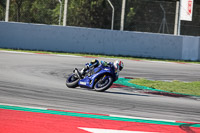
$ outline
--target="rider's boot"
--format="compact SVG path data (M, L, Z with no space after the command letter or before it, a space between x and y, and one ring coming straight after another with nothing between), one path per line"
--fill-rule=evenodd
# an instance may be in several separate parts
M87 66L83 68L80 72L81 75L84 76L86 71L90 68Z
M85 73L85 68L83 68L80 72L81 75L84 75Z
M76 73L81 80L83 78L81 74L77 68L75 68L74 73Z

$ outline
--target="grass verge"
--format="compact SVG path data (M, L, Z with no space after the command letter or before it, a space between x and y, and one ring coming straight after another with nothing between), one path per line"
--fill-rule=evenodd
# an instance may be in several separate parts
M0 50L14 51L25 52L36 53L51 54L56 54L71 55L81 56L94 57L99 58L97 57L112 58L124 59L135 60L141 60L156 61L163 61L172 62L187 63L193 63L200 64L200 61L189 61L175 60L171 60L159 59L149 58L135 57L119 56L104 55L98 54L91 54L75 53L71 53L59 52L45 51L29 50L14 49L10 49L0 48Z
M142 86L150 87L150 88L162 90L167 91L174 93L179 93L193 95L200 96L200 81L188 82L174 81L170 82L160 81L155 81L144 79L134 79L128 82L130 82L131 83Z

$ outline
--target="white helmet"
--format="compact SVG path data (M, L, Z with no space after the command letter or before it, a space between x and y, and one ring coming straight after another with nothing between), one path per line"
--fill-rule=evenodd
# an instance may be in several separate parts
M122 61L115 60L117 61L114 62L114 66L116 70L117 69L120 71L123 69L124 65Z

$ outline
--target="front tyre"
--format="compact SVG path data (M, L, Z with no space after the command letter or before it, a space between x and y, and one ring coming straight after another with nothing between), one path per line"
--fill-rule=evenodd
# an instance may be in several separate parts
M77 75L75 74L70 74L67 78L66 82L66 86L69 88L74 88L78 86L79 79Z
M98 79L94 86L94 90L100 92L102 92L108 89L109 89L109 88L113 83L113 78L109 75L107 75L105 79L104 76Z

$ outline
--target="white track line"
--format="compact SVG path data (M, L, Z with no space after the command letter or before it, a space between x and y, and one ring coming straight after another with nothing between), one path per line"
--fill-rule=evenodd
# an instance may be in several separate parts
M0 103L0 105L10 106L19 107L29 108L36 109L40 109L47 110L47 108L40 107L26 106L22 105L10 104Z
M39 52L37 53L25 52L11 51L0 50L0 52L9 53L18 54L22 54L33 55L48 55L53 56L66 57L71 57L82 58L82 56L69 55L55 54L50 54L46 53L48 54L42 53L40 54ZM41 50L41 52L42 52L42 51Z
M40 54L38 50L38 53L23 52L13 51L0 50L0 52L8 53L19 54L23 54L34 55L48 55L53 56L66 57L70 57L81 58L85 56L68 55L56 54L47 54L43 53L45 54L42 53ZM178 62L174 62L162 61L152 61L144 60L140 60L138 61L144 62L157 63L170 64L174 64L189 65L196 65L200 66L200 64L190 63L183 63L183 64ZM114 58L106 58L109 59L116 59ZM98 56L97 58L99 58ZM125 60L124 58L123 60ZM132 61L134 61L133 59Z
M158 121L171 122L177 122L175 120L171 120L159 119L150 118L138 117L129 116L117 115L110 115L108 116L115 117L125 118L136 119L149 120Z
M79 127L77 128L84 130L88 132L95 133L160 133L158 132L152 132L138 131L134 131L122 130L108 129L94 128Z

